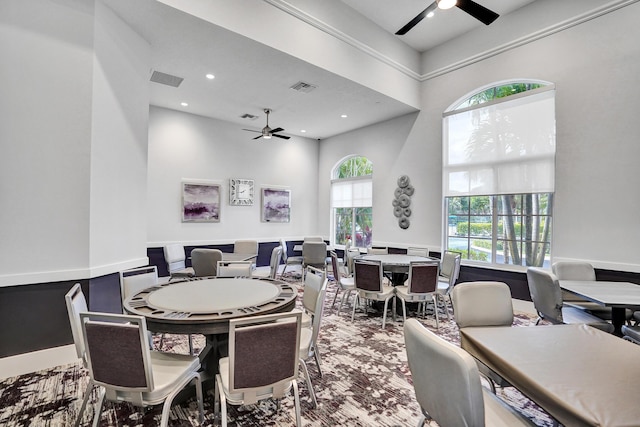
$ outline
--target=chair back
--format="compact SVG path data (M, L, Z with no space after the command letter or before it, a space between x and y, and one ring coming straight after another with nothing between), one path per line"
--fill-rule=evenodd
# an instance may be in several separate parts
M429 252L428 248L414 247L408 247L407 251L407 255L412 256L417 256L428 257Z
M270 260L270 272L268 277L272 279L276 279L280 262L282 256L283 248L282 246L277 246L273 248Z
M249 261L218 261L217 266L217 277L252 277L252 263Z
M412 261L410 263L408 279L408 293L422 294L431 293L436 291L438 284L439 263L436 261Z
M452 279L454 284L459 272L459 270L461 255L458 253L450 251L445 251L442 258L442 262L440 275L449 279L450 279L450 284Z
M306 242L322 242L324 241L322 237L320 236L307 236L303 238L303 243Z
M142 401L142 393L152 391L154 384L150 360L150 351L148 346L146 322L143 316L136 316L89 312L80 314L85 343L88 369L92 381L98 385L104 386L106 390L106 399L117 402L119 392L139 393L139 397L131 402L136 404L136 400Z
M354 259L358 256L360 256L360 252L359 248L355 247L351 247L345 254L345 263L347 267L347 272L349 275L353 275L354 269Z
M302 251L303 261L305 265L310 265L314 266L325 265L326 261L326 251L327 253L326 243L322 241L309 241L307 242L303 242L303 249Z
M461 348L447 342L422 326L416 319L408 319L404 326L404 334L408 361L417 400L421 408L425 411L441 426L454 426L485 427L484 401L478 369L473 358Z
M459 328L467 327L486 326L511 326L513 322L513 307L510 289L507 284L500 282L467 282L457 284L453 289L451 296L455 320Z
M65 300L69 319L73 338L78 358L82 359L84 365L86 368L85 347L80 317L80 313L88 312L88 306L83 292L80 283L76 283L67 293L65 296Z
M339 263L337 255L335 251L330 251L330 255L332 267L332 271L333 275L335 281L339 283L342 275L340 274L339 269Z
M304 288L302 304L305 310L309 313L313 315L315 314L316 307L319 296L324 284L324 288L326 288L327 279L324 271L313 267L307 267L304 279Z
M367 248L367 254L380 255L384 255L388 254L388 248L386 247L379 247L375 248Z
M273 398L283 398L289 382L296 379L298 375L299 353L301 321L301 312L290 312L267 315L245 317L229 320L229 390L230 394L243 393L244 405L257 402L256 392L267 387L273 387Z
M179 244L169 244L164 247L164 255L167 265L169 273L186 268L185 259L186 261L186 256L183 245Z
M119 274L120 278L121 294L122 301L139 292L147 288L158 285L158 275L156 266L147 266L121 271Z
M527 267L527 279L530 293L534 306L540 317L553 323L558 324L563 323L562 310L563 302L561 290L556 276L544 269L537 267Z
M234 253L249 254L258 254L258 240L238 240L234 242Z
M221 251L217 249L201 248L196 248L191 251L191 262L196 277L216 276L217 272L217 263L222 260L223 255Z
M552 264L552 271L559 280L573 280L596 281L596 276L595 271L592 265L588 262L574 261L560 261Z
M354 280L356 289L368 292L382 292L383 286L383 270L381 261L365 260L356 259L354 262Z
M288 247L285 239L280 238L280 244L282 248L282 259L285 264L286 264L288 257Z

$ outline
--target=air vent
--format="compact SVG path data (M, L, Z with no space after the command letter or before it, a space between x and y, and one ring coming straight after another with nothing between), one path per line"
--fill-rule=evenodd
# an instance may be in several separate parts
M309 93L317 88L318 87L312 84L300 81L292 86L290 88L297 91L305 93Z
M241 114L240 118L250 120L254 120L258 118L258 116L253 115L246 113L242 115Z
M183 78L164 73L158 71L154 71L151 76L150 81L174 87L179 87L183 80Z

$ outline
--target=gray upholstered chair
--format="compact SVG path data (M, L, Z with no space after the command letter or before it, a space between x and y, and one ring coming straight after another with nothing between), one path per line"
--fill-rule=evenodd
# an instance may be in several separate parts
M217 249L201 248L194 248L191 252L191 261L195 276L200 277L217 276L217 263L222 260L223 255L221 251Z
M362 260L356 259L354 263L355 272L354 277L356 289L356 297L353 305L352 316L352 323L355 316L355 311L359 301L365 302L365 311L366 309L368 300L375 301L384 301L382 328L385 328L388 304L391 299L395 297L395 290L392 286L385 284L385 280L383 276L383 270L381 261Z
M587 324L607 332L613 332L613 325L598 318L583 310L570 306L563 305L561 288L560 288L557 277L549 271L538 267L528 267L526 273L531 297L538 315L537 324L543 319L554 324L573 323L578 323Z
M306 269L306 267L310 266L324 270L326 270L326 260L327 246L325 242L321 241L308 241L303 243L302 255L303 257L303 269Z
M437 296L444 308L448 320L450 317L448 307L451 303L450 294L458 279L459 275L461 260L461 254L450 251L445 251L442 257L438 287Z
M422 307L423 316L425 315L427 302L431 301L433 305L437 328L439 329L439 314L438 316L436 293L438 283L439 261L412 261L410 263L407 284L395 287L396 296L402 302L403 315L403 319L406 320L406 302L418 303L418 308Z
M222 409L221 423L223 427L227 425L227 404L240 405L250 405L267 398L281 399L293 389L295 403L296 425L301 426L300 404L297 380L300 361L299 354L301 327L301 312L296 312L283 313L232 319L229 323L229 356L219 359L219 372L216 376L214 411L217 418L220 405Z
M407 255L412 256L417 256L428 257L429 252L428 248L416 247L408 247L407 250Z
M596 275L595 270L590 263L581 261L558 261L552 265L552 271L559 280L590 281L596 281ZM562 295L564 304L573 306L580 309L587 310L595 316L605 320L612 320L612 311L610 307L605 307L599 304L585 299L568 291L562 290ZM633 311L628 308L625 312L625 317L628 322L633 317Z
M234 243L234 253L244 254L257 255L258 253L258 240L236 240Z
M269 270L265 273L257 270L252 273L253 277L257 277L266 278L276 279L281 258L283 249L282 246L277 246L273 248L270 259Z
M339 314L344 303L348 299L351 292L355 290L355 282L353 277L347 277L343 276L340 270L338 258L335 252L331 250L330 255L332 268L334 279L336 283L336 292L331 307L333 308L337 299L339 293L342 291L343 293L340 303L338 312Z
M81 287L80 283L76 283L65 295L65 301L73 338L75 346L77 357L82 360L84 366L86 367L86 363L84 342L82 334L82 328L80 320L80 313L87 312L89 311L86 299Z
M164 247L164 256L170 276L170 280L176 278L192 277L195 274L192 267L186 267L186 256L184 248L182 244L169 244Z
M303 243L306 242L322 242L324 241L322 237L320 236L305 236L303 239Z
M303 256L288 256L286 240L281 239L281 245L283 248L282 256L284 265L281 275L285 275L284 274L288 266L293 265L297 265L302 266L303 262Z
M388 254L388 248L386 247L370 247L372 248L367 248L367 254L376 255L384 255Z
M478 369L474 360L469 354L460 348L444 340L425 328L415 319L410 319L405 322L404 333L408 363L417 400L423 414L417 425L422 427L426 419L436 421L440 426L447 427L465 426L472 427L497 426L534 426L532 422L522 416L481 385Z
M147 288L158 285L158 275L156 266L145 266L147 267L142 267L125 270L119 272L121 296L122 301L135 294Z
M221 278L238 277L252 277L252 263L249 261L218 261L217 266L217 272L216 276Z
M512 298L509 286L502 282L467 282L457 284L450 295L453 307L455 322L460 329L474 327L511 327L514 319ZM490 380L491 389L495 393L495 384L503 387L511 385L509 383L482 363L478 362L478 370Z
M200 360L194 356L150 351L147 342L147 329L144 317L101 313L80 313L90 379L90 387L98 386L100 390L94 413L94 422L96 426L100 417L105 398L109 401L117 403L126 402L139 407L154 406L163 403L161 426L167 427L170 409L175 396L189 384L195 383L201 423L204 419L201 381L199 372ZM83 410L90 395L88 392L84 397ZM77 422L82 419L83 413L79 412Z

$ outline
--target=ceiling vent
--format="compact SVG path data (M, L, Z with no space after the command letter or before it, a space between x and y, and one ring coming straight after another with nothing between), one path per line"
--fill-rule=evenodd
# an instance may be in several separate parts
M318 87L312 84L300 81L292 86L290 88L297 91L305 93L309 93L317 88Z
M164 73L157 71L153 71L151 76L150 81L178 88L184 79L183 78Z
M246 113L242 115L241 114L240 118L250 120L254 120L258 118L258 116L253 115Z

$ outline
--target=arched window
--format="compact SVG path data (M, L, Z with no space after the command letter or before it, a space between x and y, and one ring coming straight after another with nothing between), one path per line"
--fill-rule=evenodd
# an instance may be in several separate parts
M367 248L371 245L373 229L372 218L372 181L373 165L371 161L365 157L356 155L344 159L335 166L332 173L331 196L332 239L334 244L343 245L350 239L352 246Z
M551 83L536 81L504 82L484 88L462 98L444 113L443 126L443 189L446 211L444 229L445 248L463 253L463 258L483 262L524 266L548 266L550 262L552 209L554 188L555 138L555 88Z

